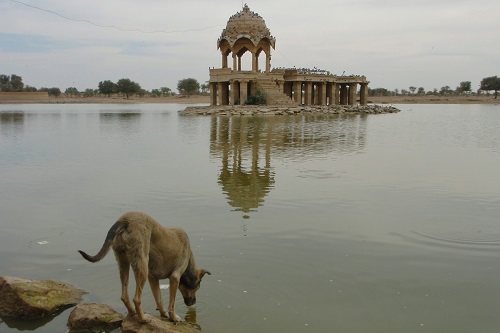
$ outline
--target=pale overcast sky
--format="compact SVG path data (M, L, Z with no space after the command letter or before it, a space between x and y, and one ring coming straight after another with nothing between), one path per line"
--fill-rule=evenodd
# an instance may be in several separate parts
M237 0L84 0L0 0L0 74L16 74L22 76L25 84L37 87L58 87L62 90L73 86L81 90L88 88L96 89L99 81L129 78L148 90L165 86L175 90L179 80L192 77L203 83L209 79L208 67L221 67L221 56L217 48L217 41L230 16L242 9L242 2ZM251 10L262 16L276 41L276 49L272 51L272 67L315 67L339 74L365 75L373 88L406 89L410 86L423 87L427 90L449 86L454 89L462 81L471 81L473 90L478 89L481 79L488 76L500 75L500 0L279 0L246 1Z

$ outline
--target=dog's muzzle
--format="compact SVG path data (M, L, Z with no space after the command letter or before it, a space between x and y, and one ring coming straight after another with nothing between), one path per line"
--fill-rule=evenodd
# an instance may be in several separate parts
M196 304L196 297L194 297L188 298L184 297L184 302L186 306L191 306Z

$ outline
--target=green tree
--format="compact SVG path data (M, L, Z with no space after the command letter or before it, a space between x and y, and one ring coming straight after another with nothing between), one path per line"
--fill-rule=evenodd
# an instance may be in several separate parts
M77 88L75 87L68 87L65 91L65 95L70 96L78 96L80 94Z
M48 89L48 94L49 96L53 96L57 97L61 95L61 90L59 88L55 87L51 88Z
M141 88L139 84L127 78L122 78L124 79L120 79L117 83L117 92L125 94L127 99L128 99L130 95L140 93L142 88Z
M445 87L441 87L439 94L442 95L448 95L453 94L453 90L449 87L451 86L443 86Z
M22 81L22 77L15 74L9 75L1 74L0 77L0 91L10 92L11 91L23 91L24 85Z
M423 95L425 94L425 90L424 87L419 87L417 91L418 96L419 95Z
M108 95L108 99L110 96L110 95L117 92L117 85L113 82L109 80L107 80L99 82L98 87L99 94Z
M22 82L22 77L14 74L12 74L10 78L10 82L12 89L12 91L23 91L24 85L23 80Z
M160 90L162 94L163 97L166 97L171 95L172 93L171 89L167 87L161 87Z
M83 97L93 97L95 95L96 91L90 88L87 88L83 93Z
M204 94L208 94L209 92L210 87L208 81L204 84L201 84L200 89L201 87L201 93Z
M418 87L412 86L410 86L409 89L411 93L411 94L415 94L415 92L417 88Z
M188 79L179 80L177 86L177 88L180 94L187 95L188 97L191 95L195 94L199 94L200 85L196 79L192 78L186 78Z
M23 90L23 91L28 92L37 92L37 88L32 86L26 85Z
M162 92L158 89L152 89L151 91L151 95L155 96L156 97L160 97L162 94Z
M465 93L469 93L471 90L471 82L469 81L464 81L459 83L461 84L456 88L456 92L459 94Z
M491 76L493 77L489 77L483 78L480 84L480 89L482 90L489 91L493 90L495 93L495 99L497 99L498 94L498 90L500 90L500 79L496 76Z

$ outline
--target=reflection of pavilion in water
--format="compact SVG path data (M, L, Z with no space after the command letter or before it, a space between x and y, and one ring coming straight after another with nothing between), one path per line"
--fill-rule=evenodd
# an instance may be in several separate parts
M271 162L271 157L276 158L296 160L306 160L329 154L343 154L361 151L366 143L366 115L331 116L327 115L307 115L300 117L274 116L252 117L233 117L221 116L212 118L211 127L210 149L212 157L222 159L222 165L218 181L230 205L237 211L241 211L245 213L256 211L258 207L263 205L266 196L275 185L275 174Z

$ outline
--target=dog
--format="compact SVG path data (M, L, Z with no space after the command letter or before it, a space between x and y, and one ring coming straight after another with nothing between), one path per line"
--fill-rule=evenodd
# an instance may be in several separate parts
M162 317L166 317L175 323L182 320L176 313L174 308L177 290L179 289L184 299L184 303L188 306L194 305L196 301L196 292L200 287L200 283L205 274L212 275L208 270L196 268L188 237L184 230L176 228L166 228L162 226L151 217L141 212L128 212L121 216L109 230L103 245L99 252L94 257L80 250L78 252L87 260L94 263L105 257L111 247L113 248L119 269L121 284L121 299L128 311L129 316L137 315L140 323L147 323L142 307L142 294L146 279L148 279L157 307ZM168 315L164 308L160 290L159 280L169 278L170 284ZM133 300L136 309L132 307L128 294L129 267L131 266L134 273L136 282L136 288Z

